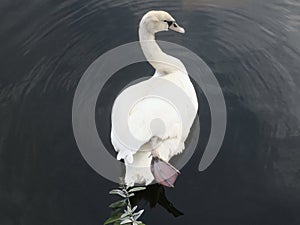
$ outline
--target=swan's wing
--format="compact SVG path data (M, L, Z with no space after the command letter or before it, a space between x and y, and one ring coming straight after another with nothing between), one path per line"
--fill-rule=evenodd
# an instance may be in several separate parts
M143 93L143 89L139 88L145 81L136 84L131 86L122 91L117 97L113 105L112 112L111 120L112 124L111 133L111 142L114 148L118 153L117 158L118 160L123 159L128 163L133 163L133 153L134 155L145 142L137 142L136 138L132 137L131 133L128 128L128 113L130 109L132 102L132 97L138 88L141 96L147 93Z
M141 82L126 89L115 100L112 112L112 127L111 138L113 146L118 153L118 159L125 159L129 162L132 162L135 153L154 136L158 137L162 140L178 137L181 144L185 140L195 115L195 110L193 110L189 101L182 102L181 108L183 108L186 112L182 114L178 111L178 107L173 105L168 99L161 98L161 96L152 93L160 93L162 89L168 91L168 86L171 82L158 82L159 78L151 78L151 79ZM182 123L182 116L189 119L188 123ZM179 136L184 138L180 140ZM152 90L159 90L156 92Z
M180 116L172 104L164 99L154 95L149 94L153 89L157 88L157 83L155 83L154 79L149 79L149 80L141 82L126 89L117 97L114 103L112 111L112 125L111 140L114 147L118 154L118 159L125 159L129 162L132 162L132 155L136 153L139 149L151 139L151 137L156 136L162 139L166 139L170 136L174 136L178 135L178 126L181 120Z
M151 96L143 99L136 103L131 109L128 114L127 120L127 124L128 130L119 130L116 135L116 128L119 129L118 124L116 124L116 121L113 121L111 136L112 143L115 149L118 153L117 159L126 159L128 163L132 162L132 155L136 153L141 147L148 143L152 136L156 136L163 140L174 138L177 136L181 136L181 129L180 124L181 120L180 116L176 110L169 103L162 99Z

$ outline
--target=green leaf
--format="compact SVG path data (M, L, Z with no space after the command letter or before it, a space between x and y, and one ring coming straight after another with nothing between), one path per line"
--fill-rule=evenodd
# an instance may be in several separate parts
M103 225L109 224L119 220L120 218L121 213L120 215L120 213L116 215L109 218L105 221Z
M126 195L123 193L124 192L118 189L113 189L115 190L112 190L108 193L111 194L116 194L121 196L125 198L126 198Z
M124 218L130 215L130 212L127 212L123 213L120 217L120 218Z
M141 216L144 211L144 209L143 209L139 211L138 212L133 214L134 219L136 220Z
M147 188L145 187L141 187L143 186L139 187L135 187L129 190L129 192L135 192L139 191L144 190Z
M131 210L132 214L137 208L137 206L134 206Z
M110 192L121 191L121 189L117 188L115 189L110 190Z
M119 208L115 208L117 209L113 209L110 216L112 216L110 217L117 215L122 213L120 211L123 209Z
M123 224L132 223L132 220L130 219L126 219L124 220L119 224Z
M126 200L120 200L118 201L113 203L109 205L109 207L114 209L115 208L120 208L126 205Z

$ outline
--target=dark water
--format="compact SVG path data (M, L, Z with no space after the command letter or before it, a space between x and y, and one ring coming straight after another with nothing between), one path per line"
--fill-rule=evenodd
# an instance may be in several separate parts
M300 2L295 0L260 0L149 1L63 1L43 0L13 1L3 0L0 4L0 135L0 225L29 225L52 224L93 225L102 224L109 214L108 204L114 200L107 192L116 185L102 178L89 167L79 152L73 135L71 115L73 96L77 85L83 73L94 60L108 50L122 44L137 40L137 24L142 15L150 9L164 9L170 12L187 31L185 35L170 33L159 34L158 38L183 45L198 54L210 67L218 79L225 97L228 113L228 124L225 139L220 153L208 170L199 173L197 167L209 135L209 110L203 94L198 90L199 100L202 105L200 109L201 135L197 151L185 167L173 190L166 190L166 196L186 215L175 218L161 207L147 209L142 219L148 224L259 225L300 225L300 103ZM131 81L131 74L152 75L152 68L144 63L131 68L126 68L118 73L117 77L123 76L115 85L107 86L98 102L96 118L100 135L109 147L109 120L100 118L99 113L109 112L112 101L118 90Z

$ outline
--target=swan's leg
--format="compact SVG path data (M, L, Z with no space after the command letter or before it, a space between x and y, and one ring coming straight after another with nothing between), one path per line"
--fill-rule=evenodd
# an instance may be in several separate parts
M159 158L160 156L157 149L158 149L158 148L161 143L161 142L157 136L153 136L155 137L152 137L150 141L151 149L151 156L153 157L157 157Z
M156 137L152 137L150 141L151 147L152 148L151 153L152 158L151 163L151 171L156 181L156 182L168 187L173 187L179 173L179 171L167 162L168 160L169 151L164 145L162 141L161 140L159 144L158 141L160 140Z
M151 152L150 157L159 158L167 162L169 161L170 157L170 150L166 144L165 145L164 141L157 137L152 137L150 141L151 148Z

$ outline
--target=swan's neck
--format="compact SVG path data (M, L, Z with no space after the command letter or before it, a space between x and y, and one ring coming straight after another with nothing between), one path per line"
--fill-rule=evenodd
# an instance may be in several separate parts
M155 40L155 35L154 33L150 33L147 31L142 27L140 27L139 30L139 38L142 50L147 60L157 71L160 75L164 75L180 70L184 72L186 71L185 67L184 66L180 60L163 52Z

